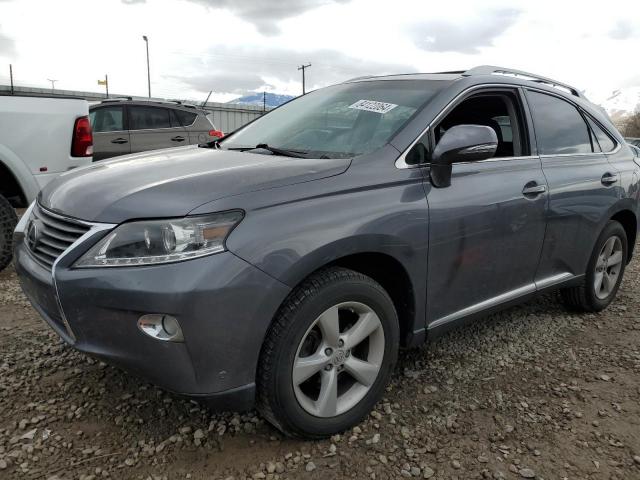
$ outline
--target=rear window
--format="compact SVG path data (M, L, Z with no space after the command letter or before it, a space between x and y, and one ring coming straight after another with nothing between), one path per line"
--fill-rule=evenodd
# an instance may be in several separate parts
M197 115L196 113L184 111L182 110L174 110L176 114L182 125L186 127L191 125L195 122Z
M169 128L171 127L170 117L168 109L159 107L135 106L129 106L130 130L152 129Z
M531 109L539 152L546 155L592 153L592 145L588 127L579 111L571 104L555 96L532 91L528 91L527 96Z

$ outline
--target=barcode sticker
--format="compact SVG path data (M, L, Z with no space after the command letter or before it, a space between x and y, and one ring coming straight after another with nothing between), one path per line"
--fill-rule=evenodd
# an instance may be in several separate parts
M395 104L369 100L362 99L349 106L349 108L367 111L376 113L383 114L387 113L398 106Z

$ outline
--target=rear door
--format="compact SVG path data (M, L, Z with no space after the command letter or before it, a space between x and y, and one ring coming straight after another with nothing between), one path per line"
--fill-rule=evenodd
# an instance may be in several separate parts
M129 105L127 108L130 128L131 148L132 153L151 150L174 147L184 145L188 143L188 136L185 130L177 121L176 117L172 113L171 109L165 107L140 105Z
M212 129L209 125L208 119L194 111L178 109L173 110L181 124L186 130L188 138L188 143L192 144L203 143L209 141L208 135L208 131Z
M609 162L606 155L602 152L597 140L578 107L561 96L528 88L526 94L534 124L537 146L549 187L549 206L544 246L536 278L537 283L548 283L550 279L558 281L585 273L587 264L607 213L617 200L615 185L620 183L619 173Z
M131 152L130 138L126 123L126 117L123 105L114 105L110 106L103 106L92 109L89 116L93 132L94 151L93 156L94 161L127 154Z

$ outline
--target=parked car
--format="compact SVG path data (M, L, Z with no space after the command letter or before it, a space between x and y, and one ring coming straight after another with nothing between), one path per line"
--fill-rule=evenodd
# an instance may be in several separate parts
M195 106L176 102L141 101L129 99L109 99L90 107L90 119L94 134L94 160L100 160L126 154L192 144L205 143L222 137L223 133L214 127L212 114Z
M625 138L625 141L631 145L635 146L636 147L640 147L640 138Z
M613 302L636 241L640 211L640 166L608 118L575 88L530 74L493 67L478 67L464 72L363 78L314 91L280 107L222 139L208 144L147 153L66 174L48 185L17 227L16 265L25 292L52 329L75 348L132 371L169 390L201 398L218 408L245 409L255 404L265 418L286 434L315 438L336 434L361 421L384 394L400 348L415 346L455 326L559 288L568 308L596 313ZM59 231L65 238L53 258L43 251L44 240Z
M12 257L12 238L17 219L15 208L26 208L35 198L40 189L56 176L71 169L91 163L92 147L92 135L88 120L88 103L81 99L55 97L49 98L12 95L0 95L0 271L7 267Z

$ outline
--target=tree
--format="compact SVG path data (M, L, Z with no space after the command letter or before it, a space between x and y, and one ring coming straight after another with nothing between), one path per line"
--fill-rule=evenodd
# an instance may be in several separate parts
M640 138L640 107L635 112L625 119L622 128L622 132L623 136L627 137Z

